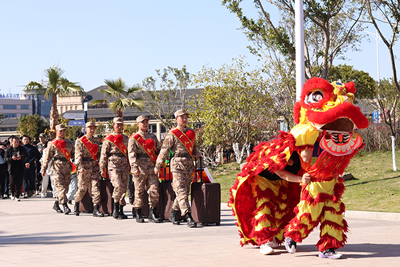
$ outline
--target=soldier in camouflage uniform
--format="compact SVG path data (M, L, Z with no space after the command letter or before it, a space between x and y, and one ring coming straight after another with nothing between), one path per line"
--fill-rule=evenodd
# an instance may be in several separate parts
M193 159L187 149L177 137L169 131L164 141L154 169L154 173L158 173L169 153L171 149L174 155L171 161L171 171L173 175L172 187L176 195L173 205L173 209L169 219L175 224L179 224L176 218L176 214L181 210L181 215L186 217L188 226L191 228L197 226L191 215L190 205L188 199L190 188L190 184L192 180L192 174L194 171L194 166ZM184 110L179 110L175 112L175 118L178 124L177 128L185 134L189 131L194 131L186 126L188 119L188 113ZM194 142L193 149L193 155L197 158L201 155L200 154L196 147L195 140L192 141Z
M148 116L141 115L136 119L139 129L138 133L134 134L129 138L128 150L129 154L129 160L131 167L131 172L133 175L133 180L135 188L135 199L133 206L136 212L136 221L140 223L144 222L141 212L143 205L143 195L146 187L148 187L149 201L150 208L149 221L158 223L162 221L160 219L157 215L156 208L159 200L159 196L158 185L159 187L158 175L154 174L155 161L152 160L149 155L134 137L137 134L142 138L141 140L147 140L152 139L154 147L153 152L154 159L156 159L161 147L161 143L157 139L155 135L147 131L149 124Z
M58 204L63 204L65 214L69 214L71 211L68 206L66 194L68 191L69 186L72 167L70 163L61 151L57 148L53 142L57 142L61 143L61 149L64 145L70 154L72 159L74 155L74 144L70 139L65 139L66 129L65 124L60 124L56 126L56 139L48 143L47 151L43 160L42 171L42 176L44 176L48 167L49 163L52 159L54 160L52 165L53 177L54 184L57 189L57 199L53 205L53 209L59 213L63 213Z
M127 217L123 212L123 208L126 204L125 199L125 195L127 190L129 167L128 159L127 157L128 151L126 150L125 154L117 147L115 143L111 142L108 138L117 140L118 143L123 143L122 147L127 148L129 137L123 134L123 120L120 116L113 119L113 127L114 131L103 140L100 159L100 169L102 177L106 177L105 169L108 168L110 175L111 182L114 187L113 195L114 205L113 217L116 219L126 219Z
M77 166L78 176L78 190L75 196L75 200L74 213L77 217L80 214L79 205L87 190L90 182L91 182L91 192L93 204L94 204L93 217L105 217L99 210L99 205L101 201L100 186L100 175L98 162L96 162L99 157L100 153L99 149L100 140L94 136L96 129L96 124L93 122L87 122L85 126L86 130L86 135L78 139L75 146L75 165ZM97 151L94 160L88 149L96 149L97 147Z

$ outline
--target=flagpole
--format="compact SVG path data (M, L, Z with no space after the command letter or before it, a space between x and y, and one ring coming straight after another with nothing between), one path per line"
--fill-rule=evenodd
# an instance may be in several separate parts
M304 83L305 83L305 78L304 55L304 30L303 7L303 0L295 0L295 32L296 64L296 101L300 100L301 91Z

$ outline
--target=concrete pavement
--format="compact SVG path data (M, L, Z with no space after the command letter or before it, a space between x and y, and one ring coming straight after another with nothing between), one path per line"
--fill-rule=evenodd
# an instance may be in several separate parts
M53 198L42 199L33 197L16 202L9 199L0 200L0 267L17 266L127 266L271 266L319 266L323 265L338 266L400 266L400 220L369 220L367 214L358 215L352 218L350 211L346 215L350 230L347 246L337 251L344 255L344 259L334 260L317 258L318 252L314 244L318 241L319 229L315 230L298 248L296 254L288 254L283 246L276 250L275 254L265 256L259 253L259 248L250 246L240 247L237 229L230 209L223 203L220 226L210 226L191 229L185 225L175 226L170 223L155 224L151 223L138 224L131 216L131 206L127 205L124 210L130 219L118 221L110 217L96 218L87 213L80 216L58 214L52 210Z

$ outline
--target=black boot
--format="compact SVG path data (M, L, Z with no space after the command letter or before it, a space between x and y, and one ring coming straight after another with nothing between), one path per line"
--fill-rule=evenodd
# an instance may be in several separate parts
M197 227L197 224L193 219L190 212L187 212L185 216L186 216L187 222L187 224L189 228L193 228Z
M119 215L119 204L120 203L116 202L114 204L114 210L112 215L114 219L118 219Z
M136 222L140 223L144 223L144 220L141 213L142 210L140 209L135 209L136 217L135 215L136 219Z
M64 214L67 215L71 212L70 208L69 208L67 203L65 203L63 204L64 210Z
M150 207L150 209L149 213L150 213L148 218L149 222L160 223L161 221L159 217L157 215L156 208L154 208Z
M99 211L99 204L95 204L94 207L93 213L93 217L104 217L104 214Z
M177 210L172 209L171 216L170 214L169 219L174 225L178 225L180 224L176 217L178 212Z
M119 214L118 219L127 219L127 217L123 212L123 210L124 206L120 205L119 210Z
M53 208L56 212L57 210L57 213L61 213L64 212L60 209L59 205L59 201L57 199L54 203Z
M79 216L80 213L79 208L79 202L75 202L74 207L74 214L77 216Z

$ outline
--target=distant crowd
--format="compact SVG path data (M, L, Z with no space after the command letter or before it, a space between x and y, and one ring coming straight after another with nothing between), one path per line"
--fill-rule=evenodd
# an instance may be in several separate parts
M28 198L37 195L44 199L48 194L48 190L51 190L52 196L56 197L56 188L53 181L51 168L47 169L45 176L41 176L41 166L46 150L48 142L44 133L39 134L39 141L32 142L31 136L25 135L21 137L14 135L10 136L7 140L0 142L0 198L5 199L11 198L11 199L19 202L21 198ZM74 195L77 189L77 183L71 182L68 197L69 201L73 200ZM71 174L72 181L77 174ZM84 133L79 133L78 138Z

